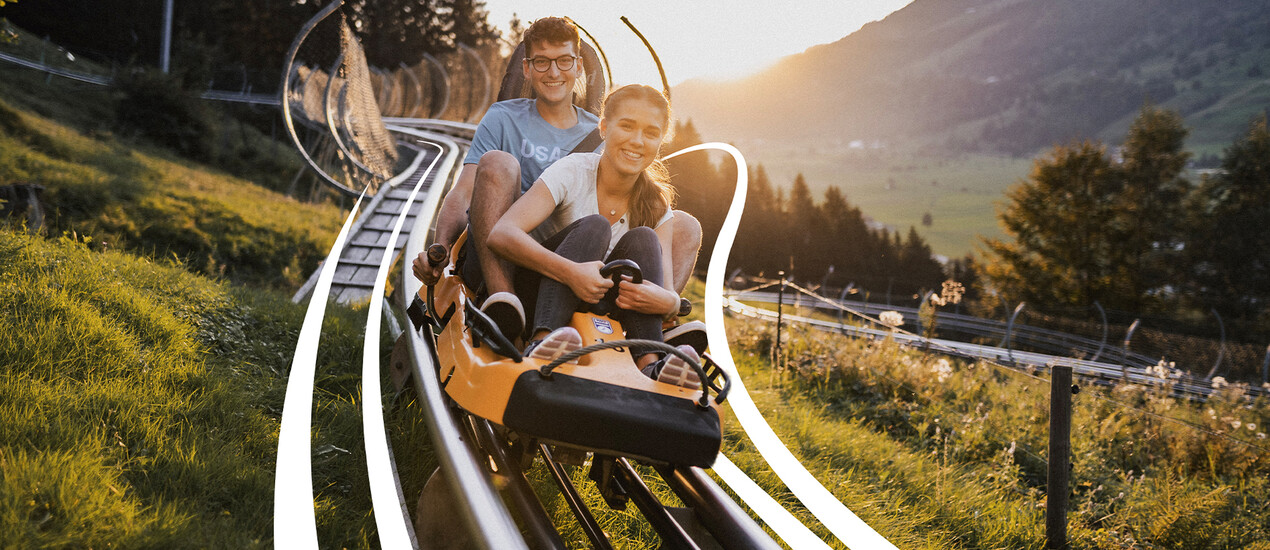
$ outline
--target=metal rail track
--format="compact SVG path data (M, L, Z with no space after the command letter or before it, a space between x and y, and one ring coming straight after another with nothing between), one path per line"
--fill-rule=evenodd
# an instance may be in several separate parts
M1012 326L1007 322L955 313L939 312L938 317L940 331L946 333L956 333L975 338L992 339L1003 343L999 347L1006 347L1006 339L1018 346L1025 346L1045 352L1095 361L1102 357L1104 363L1115 361L1137 368L1145 369L1156 365L1160 359L1139 352L1125 351L1106 342L1068 333L1017 323ZM865 315L877 317L883 311L896 311L904 317L906 326L921 328L917 308L849 300L838 300L823 298L841 307ZM838 316L840 322L844 320L843 310L816 300L810 301L801 297L787 296L785 303L827 311ZM777 293L764 291L737 294L738 299L768 303L777 303Z
M377 272L395 223L415 185L424 179L421 192L426 192L436 185L444 185L457 171L461 145L446 136L414 131L403 127L397 129L399 144L403 149L415 151L415 157L408 169L385 184L382 191L375 196L352 228L352 235L339 260L332 285L330 297L341 303L350 303L370 299ZM417 201L411 204L401 233L391 249L394 257L400 253L412 231L417 230L419 214L424 202ZM315 271L292 299L297 303L310 295L320 272ZM424 218L430 221L432 214L428 213ZM439 158L442 162L433 164Z
M909 332L889 330L843 322L836 322L785 313L783 317L791 321L808 325L820 330L876 339L891 338L908 346L925 346L932 350L966 358L982 359L1017 368L1033 367L1047 369L1055 365L1070 365L1075 373L1104 385L1126 382L1146 386L1163 386L1167 381L1147 372L1145 366L1105 362L1052 354L936 338L931 340ZM778 298L772 293L748 292L734 294L727 299L726 307L734 313L775 323L778 312L743 304L738 299L775 304ZM1214 392L1211 383L1193 375L1183 375L1180 379L1170 379L1175 394L1192 399L1205 399ZM969 332L984 326L980 335L990 337L1002 337L1005 331L1004 327L992 326L993 321L964 316L958 316L971 320L962 322L959 329ZM900 311L910 319L916 317L916 311L910 308L872 306L855 310L868 315L875 315L885 310ZM1079 337L1035 328L1034 334L1055 333L1066 343ZM947 328L950 314L940 313L940 329ZM861 304L849 302L840 302L846 307L854 309ZM1263 393L1262 388L1249 387L1249 392L1253 394ZM795 301L792 297L785 297L784 304L794 305ZM1154 366L1155 361L1149 361L1149 365Z
M407 354L394 358L393 371L407 370L422 404L443 474L470 539L476 546L486 548L565 548L565 544L524 475L523 465L541 460L594 548L611 548L609 541L573 484L567 466L558 461L549 442L508 443L489 422L467 414L449 401L439 384L434 335L428 325L420 326L404 321ZM772 539L700 468L652 465L688 509L671 508L661 503L645 484L638 470L625 458L595 456L591 466L602 470L599 481L611 505L635 504L661 539L663 548L780 548ZM475 128L469 124L430 120L388 119L389 128L424 133L434 139L446 139L464 150ZM420 212L411 220L416 229L403 239L403 252L408 259L424 249L435 212ZM418 295L420 284L409 269L403 269L401 285L406 300ZM449 186L457 175L456 169L448 174L449 181L433 183ZM392 304L402 319L407 303Z

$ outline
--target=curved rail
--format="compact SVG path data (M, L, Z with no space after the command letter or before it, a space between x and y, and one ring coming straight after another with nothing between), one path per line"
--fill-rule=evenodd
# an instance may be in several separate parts
M305 148L296 131L293 121L290 102L291 88L291 72L300 46L304 40L320 22L330 15L342 5L343 0L334 0L304 24L292 43L287 53L283 72L284 76L280 91L280 100L283 121L288 133L301 156L318 177L337 189L348 189L344 184L333 179L318 165Z
M488 109L491 103L491 91L493 87L493 81L488 68L485 62L474 49L464 44L458 44L458 47L474 59L479 69L484 81L484 97L482 97L479 104L468 116L467 122L473 124L479 121L484 112Z
M760 453L777 475L813 516L844 544L849 546L860 545L869 548L895 548L892 544L856 516L816 479L786 447L763 417L750 397L731 359L730 347L724 329L722 288L728 260L744 207L748 181L748 171L742 153L730 144L708 143L687 148L667 156L666 160L694 151L716 149L730 154L737 165L736 189L708 266L705 299L706 324L710 347L718 355L718 365L734 377L734 388L730 397L733 412ZM824 547L824 543L799 522L780 517L761 516L781 538L792 545L794 540L800 541L796 547L802 548L806 544ZM765 500L771 498L764 493L759 497L761 506L751 505L752 509L772 509ZM728 481L729 485L745 485L743 480Z
M629 21L627 17L623 16L619 19L624 23L635 33L649 51L658 70L663 87L663 92L668 99L671 97L670 88L663 66L658 55L653 47L639 30Z
M606 85L605 89L609 90L613 89L613 84L610 65L606 55L599 43L585 28L570 18L566 17L564 18L571 22L587 37L591 44L597 51L601 59L606 81Z

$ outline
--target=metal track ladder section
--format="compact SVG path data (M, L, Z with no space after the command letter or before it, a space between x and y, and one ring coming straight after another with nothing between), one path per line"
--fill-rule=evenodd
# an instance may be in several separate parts
M429 142L430 146L420 147L407 142L403 145L418 151L419 158L413 164L414 170L395 179L396 184L383 189L371 200L351 229L351 236L339 259L329 297L342 304L370 300L376 276L394 226L416 184L423 178L424 183L410 208L399 236L392 248L394 257L400 253L413 230L428 231L429 227L416 227L419 211L424 207L422 197L434 185L445 185L454 171L455 166L432 162L439 156L453 158L448 150L457 146L453 143ZM301 302L312 292L321 270L317 268L293 298L293 302ZM432 217L430 212L424 218Z

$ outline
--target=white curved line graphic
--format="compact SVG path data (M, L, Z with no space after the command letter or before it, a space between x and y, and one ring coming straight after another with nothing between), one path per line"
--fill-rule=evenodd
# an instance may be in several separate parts
M712 468L715 473L791 548L800 550L807 549L829 549L830 547L802 523L781 504L772 497L720 452Z
M683 149L665 157L670 158L697 150L716 149L729 153L737 163L737 183L733 199L715 245L707 272L705 296L705 313L709 345L716 361L734 379L729 401L734 414L755 446L777 475L812 514L839 540L853 550L870 549L894 549L893 545L854 514L817 480L808 471L780 440L754 404L733 363L724 328L722 291L728 258L735 238L744 206L748 182L747 168L742 153L732 145L721 143L706 143ZM770 527L772 522L763 517Z
M393 463L389 454L382 408L379 349L383 299L377 299L384 294L389 268L394 258L393 249L412 205L422 185L444 156L444 149L437 144L425 143L438 149L438 153L425 173L418 181L405 202L383 252L369 304L363 353L362 399L363 432L366 454L366 464L371 492L372 505L381 548L409 548L414 547L400 503L396 481L393 476ZM432 185L423 208L434 208L444 185ZM403 258L403 262L409 263L411 258Z
M311 470L311 430L312 396L318 346L321 333L321 327L336 266L351 227L365 194L363 190L342 227L331 250L323 263L316 286L313 291L299 335L287 385L279 434L277 460L275 470L274 519L274 545L278 547L312 549L318 548Z

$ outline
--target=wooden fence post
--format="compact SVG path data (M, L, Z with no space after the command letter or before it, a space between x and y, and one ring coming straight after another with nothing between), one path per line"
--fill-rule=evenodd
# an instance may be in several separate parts
M1052 368L1051 386L1050 427L1046 517L1046 550L1067 549L1066 515L1069 497L1070 458L1071 397L1075 390L1072 384L1072 367L1068 365L1056 365Z
M781 371L784 361L781 339L781 335L783 320L783 298L786 284L784 271L779 271L778 276L780 279L780 283L778 295L778 319L776 327L776 336L774 345L773 362L774 370Z

